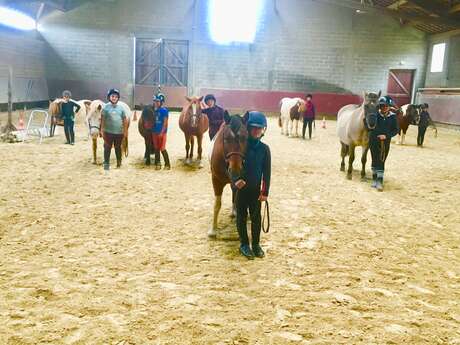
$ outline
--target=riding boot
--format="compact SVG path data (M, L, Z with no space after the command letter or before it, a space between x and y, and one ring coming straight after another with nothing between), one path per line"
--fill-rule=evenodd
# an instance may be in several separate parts
M104 170L109 170L110 168L110 162L111 148L108 148L104 147L104 161L103 166L104 164Z
M384 173L383 171L379 171L378 173L377 171L377 178L376 189L381 192L383 191L383 183Z
M247 258L247 259L252 260L254 259L254 254L249 245L250 244L241 244L239 250L241 254Z
M155 150L155 162L154 160L155 168L156 170L160 170L161 168L160 156L160 152L157 150Z
M253 242L252 249L255 257L262 258L266 255L265 254L259 243L255 244Z
M162 150L164 151L161 151L164 161L164 168L165 170L169 170L171 169L169 157L168 152L166 150Z
M66 144L70 144L71 142L69 130L65 125L64 129L66 140Z
M70 142L73 146L75 142L75 134L73 128L71 128L70 131Z
M373 168L372 170L372 177L373 181L371 185L372 188L376 188L377 186L377 174L375 170Z
M115 152L117 161L117 168L120 168L121 166L122 158L122 154L121 147L117 147L119 148L115 148Z

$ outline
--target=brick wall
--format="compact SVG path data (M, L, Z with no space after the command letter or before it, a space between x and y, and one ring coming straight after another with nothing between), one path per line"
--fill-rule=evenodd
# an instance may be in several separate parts
M48 92L45 74L44 58L45 48L44 42L40 40L33 34L11 30L4 28L0 28L0 103L7 103L7 90L9 70L8 66L11 66L13 70L13 102L32 102L48 99Z
M201 88L211 88L311 92L360 93L364 90L386 90L389 69L416 69L416 86L423 86L425 78L425 66L427 42L424 34L409 27L402 27L392 19L358 14L346 8L308 0L266 1L255 43L221 46L211 41L208 28L207 0L186 1L132 0L113 2L90 2L65 14L57 13L45 21L43 35L49 46L46 68L52 90L53 80L70 81L74 83L95 81L95 85L114 85L122 89L124 99L130 102L133 98L133 37L144 37L188 40L190 49L189 64L189 94L197 93ZM77 95L80 98L90 98L96 91L90 91L86 94Z

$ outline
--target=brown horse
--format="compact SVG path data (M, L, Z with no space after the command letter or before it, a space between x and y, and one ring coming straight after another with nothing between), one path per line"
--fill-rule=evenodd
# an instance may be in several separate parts
M138 128L139 132L144 139L145 145L144 161L146 165L151 165L151 156L154 152L154 148L152 138L152 133L151 129L155 121L155 114L154 110L152 106L146 106L143 110L140 118L138 122Z
M399 144L404 145L405 141L405 136L408 129L409 125L415 125L417 124L420 112L420 105L409 104L404 105L396 111L397 119L399 127Z
M201 104L203 97L191 97L193 98L186 97L188 104L183 109L180 115L179 122L179 126L184 133L186 144L186 158L185 163L190 164L193 158L194 136L196 136L198 148L197 152L198 156L198 161L201 165L202 153L202 141L204 133L208 130L209 122L207 115L202 113Z
M62 99L56 99L55 101L49 102L49 106L48 113L51 116L50 121L50 137L54 137L55 129L57 125L63 126L65 124L64 123L61 117L61 105Z
M224 116L224 123L215 136L212 143L213 145L211 153L210 162L213 186L215 198L213 218L213 222L208 234L209 237L215 237L217 234L218 215L221 207L221 201L223 190L226 184L236 180L243 174L243 163L246 151L248 133L246 125L248 118L248 112L242 117L238 115L234 115L230 116L226 110ZM235 197L235 192L232 188L233 216L235 209L234 205Z

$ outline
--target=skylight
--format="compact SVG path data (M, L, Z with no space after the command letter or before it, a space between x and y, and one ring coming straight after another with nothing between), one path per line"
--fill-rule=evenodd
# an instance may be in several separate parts
M440 43L438 44L433 45L432 55L431 66L431 71L432 73L441 72L443 71L444 61L446 43Z

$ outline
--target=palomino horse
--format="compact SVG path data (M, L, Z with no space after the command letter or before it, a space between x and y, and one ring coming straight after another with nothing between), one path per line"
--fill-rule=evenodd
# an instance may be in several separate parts
M97 163L97 139L99 135L101 120L102 111L105 105L103 101L99 100L95 100L89 105L89 109L87 112L86 121L89 130L89 134L92 138L93 165ZM120 100L117 104L121 106L124 110L127 117L128 125L128 129L131 120L132 114L130 107L125 103ZM123 139L121 149L122 147L122 152L127 158L128 154L128 138Z
M63 126L64 122L61 116L62 109L61 108L61 103L65 101L61 98L58 98L53 101L49 103L48 113L51 117L50 118L50 137L53 137L55 133L55 129L57 125ZM92 102L88 100L75 101L73 99L72 101L80 105L80 110L74 115L85 117L87 113L88 105Z
M409 125L417 125L420 112L420 105L411 104L407 104L402 106L396 114L399 128L399 144L403 145L405 142L405 136Z
M372 92L369 93L365 92L362 106L356 105L348 105L341 108L338 113L337 118L337 131L341 144L341 158L342 158L340 170L345 172L345 164L344 160L347 155L349 155L349 162L347 174L348 179L352 178L353 163L355 156L355 146L362 146L362 154L361 161L362 163L361 178L365 180L365 167L367 160L368 145L369 141L368 134L368 130L365 123L370 115L376 114L378 111L378 100L381 94L381 91L377 94Z
M197 152L198 156L198 162L201 163L202 155L202 141L204 133L208 130L209 122L207 115L202 113L201 104L203 97L191 97L193 98L186 97L188 104L183 109L179 118L179 127L184 132L186 144L186 158L185 163L190 164L193 158L194 136L196 136L198 148Z
M151 129L155 121L155 114L154 110L152 106L146 106L143 110L138 122L138 130L142 137L144 138L145 146L144 160L146 165L151 165L151 156L154 152L154 148L152 138L152 133Z
M225 185L231 182L231 180L236 180L243 175L243 163L245 156L247 143L248 133L246 125L248 118L248 113L243 117L236 115L230 116L226 110L224 116L224 123L215 136L212 143L213 144L210 161L212 180L215 198L213 218L212 226L208 232L208 237L215 237L217 234L218 215L220 211L222 195ZM235 197L233 189L232 191L233 212L235 210L234 205Z
M279 124L281 128L281 134L293 137L298 137L298 125L301 114L303 112L306 110L306 103L303 99L299 98L283 98L280 102L281 107L280 114L280 119ZM295 136L293 129L295 125Z

